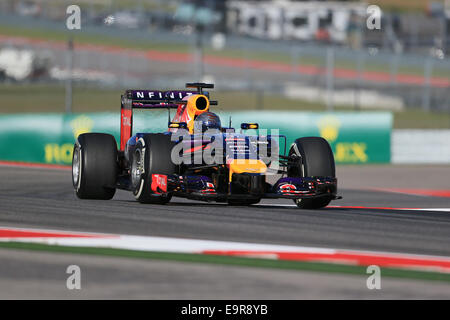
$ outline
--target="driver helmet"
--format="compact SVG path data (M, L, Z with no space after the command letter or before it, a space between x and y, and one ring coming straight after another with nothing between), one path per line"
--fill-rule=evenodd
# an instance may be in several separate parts
M210 112L204 112L196 117L194 121L194 131L197 132L202 132L202 133L208 130L209 129L215 129L220 130L221 128L221 122L219 116L214 113Z

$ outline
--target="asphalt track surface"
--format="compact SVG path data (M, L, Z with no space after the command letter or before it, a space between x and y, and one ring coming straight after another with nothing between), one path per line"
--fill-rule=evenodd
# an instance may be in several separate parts
M346 249L354 249L450 256L450 212L355 208L326 208L322 210L298 210L290 200L269 200L250 207L197 202L174 198L169 205L145 205L137 203L129 192L118 191L112 201L78 200L74 194L71 184L71 171L0 166L0 226L46 228L62 230L97 232L280 244ZM96 288L80 297L89 298L349 298L450 298L450 286L446 284L404 280L390 280L384 295L370 295L365 285L365 280L355 276L318 274L298 271L262 270L225 266L186 265L174 262L125 260L116 258L85 257L78 256L95 270L91 285L98 284ZM450 198L419 196L369 190L364 188L396 187L445 188L448 184L450 167L393 167L389 166L367 167L339 167L337 172L341 188L339 192L345 199L334 201L332 205L347 206L408 208L450 208ZM43 253L25 254L19 250L0 249L0 259L9 261L0 265L0 283L12 289L0 292L0 298L69 297L67 293L60 295L52 284L51 270L72 260L70 255ZM140 273L145 278L153 277L151 283L161 290L146 290L138 280ZM110 274L118 288L121 281L129 290L113 290L114 283L105 285ZM33 284L42 283L38 290L40 296L33 296ZM205 277L203 285L193 285L203 273ZM243 285L239 295L231 294L239 289L240 278ZM295 273L299 282L288 283ZM126 270L134 275L125 276L120 270ZM68 276L62 271L62 278Z

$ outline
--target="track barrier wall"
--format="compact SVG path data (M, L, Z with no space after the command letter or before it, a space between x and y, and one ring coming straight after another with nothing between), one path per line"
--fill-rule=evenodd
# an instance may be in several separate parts
M394 130L392 134L392 142L391 147L392 153L391 162L395 164L412 164L416 163L439 164L450 164L450 130L441 129L437 130L424 130L403 129L399 130Z
M241 122L258 122L261 129L267 129L267 133L277 133L272 129L278 129L280 134L287 136L287 151L292 142L297 138L307 136L321 136L328 140L334 152L336 163L389 163L391 158L391 146L392 114L388 112L339 112L331 113L309 112L275 111L263 111L257 112L245 112L219 113L222 119L222 126L228 126L229 116L238 133ZM89 132L101 132L113 134L118 142L120 133L120 113L107 112L103 113L62 114L53 113L41 114L14 114L0 115L0 160L11 161L56 164L71 164L73 144L79 134ZM166 112L138 112L134 115L134 132L162 132L167 130L168 119ZM284 150L284 141L280 139L280 151Z

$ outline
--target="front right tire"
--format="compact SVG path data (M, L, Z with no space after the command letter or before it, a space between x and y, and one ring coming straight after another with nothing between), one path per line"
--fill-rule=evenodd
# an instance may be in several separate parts
M295 140L289 151L289 156L301 158L297 165L294 165L288 168L288 176L293 177L317 177L322 176L335 177L335 163L332 150L328 142L324 139L320 137L306 137ZM325 195L319 198L305 199L296 199L294 201L299 208L306 209L317 209L325 207L330 203L333 198L333 195Z

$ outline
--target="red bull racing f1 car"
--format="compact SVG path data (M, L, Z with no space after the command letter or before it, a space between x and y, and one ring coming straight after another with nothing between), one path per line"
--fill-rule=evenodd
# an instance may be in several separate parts
M334 157L328 142L320 137L300 137L286 151L286 136L263 133L257 123L242 123L239 134L234 128L223 126L219 117L210 111L210 106L218 103L209 99L209 93L203 90L213 88L213 84L189 83L185 86L191 90L164 91L150 90L127 90L121 100L120 149L112 135L101 133L87 133L79 135L74 146L72 168L72 181L77 196L82 199L111 199L117 189L129 190L140 203L167 204L173 196L197 200L224 202L233 205L249 205L258 203L263 198L291 199L301 208L315 209L325 207L331 200L338 199ZM160 133L133 133L133 109L167 109L169 114L168 131ZM174 118L170 119L170 109L177 109ZM280 152L280 140L284 140L284 152ZM246 134L250 130L259 134Z

